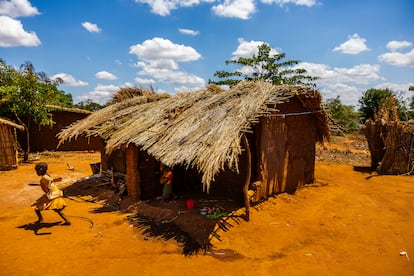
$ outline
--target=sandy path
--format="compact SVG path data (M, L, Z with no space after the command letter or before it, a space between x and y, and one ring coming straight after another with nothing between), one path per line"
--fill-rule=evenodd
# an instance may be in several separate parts
M414 275L414 178L406 176L380 176L368 178L369 174L355 171L351 165L317 163L315 184L299 190L295 195L282 194L252 209L250 222L235 223L229 231L220 233L222 241L212 240L216 250L211 254L186 257L182 255L182 248L175 242L143 237L138 229L130 225L126 218L127 214L114 213L92 213L100 205L79 200L66 200L69 206L65 211L72 221L72 226L53 225L49 228L41 228L38 233L18 227L34 221L36 217L30 205L41 193L39 186L29 185L39 182L34 172L34 164L22 165L16 170L0 173L0 249L0 275L84 275L88 274L103 275L326 275ZM97 153L80 152L43 157L41 161L49 162L50 172L53 176L62 176L66 183L90 174L89 163L100 159ZM44 214L46 222L59 222L59 216L47 210ZM73 165L76 171L68 170L66 163ZM406 251L409 256L400 256L400 251ZM88 220L93 220L93 228Z

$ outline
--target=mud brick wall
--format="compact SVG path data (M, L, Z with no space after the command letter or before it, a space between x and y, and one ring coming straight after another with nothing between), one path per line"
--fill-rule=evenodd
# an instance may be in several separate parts
M65 151L99 150L103 147L102 139L98 137L89 137L80 136L75 140L68 142L67 141L58 148L58 139L56 136L61 130L73 123L81 119L84 119L88 114L79 113L63 111L58 111L53 114L53 119L56 123L52 126L40 126L34 123L31 124L30 131L30 140L31 152L43 151L47 150L52 151L56 150ZM19 141L25 146L25 140L20 134Z

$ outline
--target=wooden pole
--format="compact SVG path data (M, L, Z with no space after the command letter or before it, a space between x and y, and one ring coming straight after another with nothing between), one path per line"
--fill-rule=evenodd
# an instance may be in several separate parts
M246 221L249 221L250 201L248 194L249 184L250 186L251 174L251 152L250 148L249 143L244 133L241 138L246 150L246 176L245 183L243 187L244 203L245 203L246 213Z
M138 147L134 144L129 144L126 149L126 182L128 194L129 198L135 201L139 201L141 196L140 181L140 173L138 167L139 151Z

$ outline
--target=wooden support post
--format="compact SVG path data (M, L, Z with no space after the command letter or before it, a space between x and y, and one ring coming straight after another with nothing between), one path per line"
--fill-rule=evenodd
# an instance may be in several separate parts
M251 152L250 148L249 143L244 133L241 138L246 150L246 176L245 183L243 187L244 200L246 211L246 221L249 221L250 201L248 193L248 191L251 179Z
M139 152L139 148L134 144L129 144L126 149L126 181L128 196L131 200L139 201L141 197L140 180L140 173L138 167Z

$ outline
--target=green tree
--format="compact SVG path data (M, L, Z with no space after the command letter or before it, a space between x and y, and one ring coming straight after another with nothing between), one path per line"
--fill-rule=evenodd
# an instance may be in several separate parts
M362 117L363 123L368 119L374 119L375 115L385 116L385 119L390 120L400 119L403 120L407 120L408 116L408 111L404 104L404 101L398 98L395 92L389 89L376 89L372 88L367 90L363 92L362 96L359 100L360 106L360 110Z
M411 100L409 104L409 119L414 119L414 95L413 97L412 95ZM412 85L409 87L409 91L414 91L414 85Z
M34 66L29 62L22 64L19 70L7 65L4 60L0 59L0 115L8 118L15 119L25 127L26 139L26 146L24 156L26 162L30 151L30 143L29 128L32 121L41 125L50 125L54 124L50 110L48 106L53 105L68 106L72 106L72 96L61 91L56 87L61 83L61 79L53 80L47 78L46 74L42 72L36 72Z
M221 80L216 81L209 80L209 83L232 86L243 80L264 80L270 82L275 85L287 84L296 85L303 85L316 86L313 82L317 77L308 76L305 69L297 68L294 67L300 62L296 60L292 60L282 61L286 58L286 53L275 54L271 54L271 48L268 44L264 43L258 46L258 54L248 58L242 57L225 61L226 65L232 64L244 67L240 70L236 70L231 72L225 71L216 71L213 75Z
M338 134L344 134L340 132L352 132L359 131L360 127L359 120L359 113L354 110L354 106L350 105L343 105L340 99L340 96L336 96L338 97L326 100L325 107L329 115L339 127Z
M72 107L80 108L78 109L83 109L91 111L96 111L101 109L105 106L98 103L94 102L90 99L85 100L87 101L82 101L77 104L73 104L75 105Z

